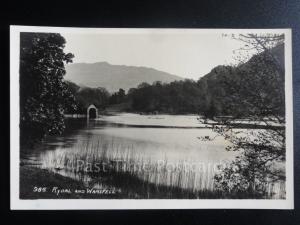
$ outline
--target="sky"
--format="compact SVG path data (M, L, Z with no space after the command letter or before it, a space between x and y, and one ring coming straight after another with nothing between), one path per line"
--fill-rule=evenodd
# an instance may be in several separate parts
M236 64L234 57L234 51L243 46L242 42L224 36L220 33L202 33L180 32L173 33L161 32L123 33L125 32L118 33L62 33L66 40L65 52L72 52L75 56L73 63L82 63L107 62L114 65L143 66L152 68L166 72L186 78L198 79L211 71L215 66L220 65Z

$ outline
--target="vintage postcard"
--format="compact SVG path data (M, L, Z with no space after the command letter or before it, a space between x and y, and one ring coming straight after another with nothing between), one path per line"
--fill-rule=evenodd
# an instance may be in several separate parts
M294 209L293 173L292 47L290 29L147 29L79 28L11 26L10 50L11 180L11 209L183 209L212 208Z

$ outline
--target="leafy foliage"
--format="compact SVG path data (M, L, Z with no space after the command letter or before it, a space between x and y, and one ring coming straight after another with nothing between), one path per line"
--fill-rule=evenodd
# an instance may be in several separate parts
M284 73L278 70L277 64L274 61L269 55L264 52L252 57L248 62L235 66L219 66L215 68L208 74L199 80L198 83L199 87L205 92L205 104L202 108L203 110L203 114L211 119L215 116L220 116L229 115L238 118L253 116L262 117L272 114L283 116L285 112L284 107ZM277 56L281 56L283 53L283 45L279 45L270 51Z
M196 82L192 80L185 80L183 81L175 81L168 84L163 84L160 82L154 82L152 85L145 83L140 84L137 88L129 90L127 97L127 101L131 101L132 110L136 111L149 112L161 112L174 114L185 113L200 113L203 96L203 93Z
M217 119L218 124L211 124L212 129L231 143L227 148L228 151L237 151L241 154L231 163L223 166L220 173L215 176L216 188L224 191L237 193L246 192L264 196L268 188L267 184L285 181L285 169L284 165L285 161L285 107L284 84L284 64L280 61L284 59L284 50L283 36L274 36L266 35L266 37L253 35L242 35L240 38L245 42L254 47L259 53L253 57L246 63L240 65L232 70L231 76L225 73L220 74L218 81L224 91L225 95L216 94L214 100L217 101L222 96L223 110L231 116L224 119ZM235 124L238 118L247 117L247 122L255 126L264 125L264 129L260 130L244 130L236 129ZM279 44L274 47L274 43L265 44L270 40L277 40Z
M68 110L67 113L72 113L85 114L87 109L89 105L94 104L98 109L104 108L108 105L109 101L110 94L108 92L105 88L98 87L98 88L81 87L74 83L69 81L66 81L67 84L70 92L72 93L75 98L75 99L77 106L76 110L72 109Z
M125 90L123 89L119 89L119 91L112 94L112 96L110 96L109 103L112 104L118 104L124 102L126 94L125 95Z
M31 144L38 140L42 139L45 135L61 133L65 129L64 120L64 112L67 107L75 107L74 103L74 99L63 79L65 72L64 64L72 62L73 55L70 53L66 54L63 50L65 45L65 40L60 34L52 33L21 33L20 36L20 118L21 140L21 144Z
M284 74L279 72L277 65L271 57L265 51L252 57L248 62L234 66L217 66L209 73L201 78L196 82L192 80L175 81L167 84L159 82L155 82L152 84L142 83L136 88L131 88L128 92L127 96L118 97L119 93L114 93L109 102L115 104L120 103L125 101L130 102L131 110L142 112L157 112L177 114L188 113L198 113L203 115L208 118L212 119L217 116L231 116L235 118L240 118L252 116L261 117L267 116L275 114L283 118L284 112ZM271 53L281 58L283 53L283 45L281 44L270 50ZM268 110L265 106L269 106Z

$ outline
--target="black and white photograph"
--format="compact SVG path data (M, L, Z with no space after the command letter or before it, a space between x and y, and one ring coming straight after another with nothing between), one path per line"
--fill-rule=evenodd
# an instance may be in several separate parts
M10 26L10 89L11 193L11 208L16 209L145 209L218 208L286 209L293 209L293 134L291 29L167 29L119 28L82 28Z

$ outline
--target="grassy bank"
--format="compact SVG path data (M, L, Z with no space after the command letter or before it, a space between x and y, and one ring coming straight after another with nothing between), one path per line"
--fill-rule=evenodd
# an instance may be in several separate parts
M69 178L47 170L29 166L20 166L20 199L246 199L265 198L261 196L259 197L254 193L229 193L213 190L207 190L197 191L171 186L149 183L138 178L127 172L117 173L101 174L101 177L95 178L89 183L90 187L86 187L83 182ZM44 192L41 190L44 186L48 190ZM112 193L106 190L117 190L116 192ZM99 185L92 188L96 184L101 184ZM39 189L41 191L33 191ZM77 191L85 191L79 193Z
M100 190L97 188L86 187L83 182L75 180L47 170L29 166L20 166L20 199L76 199L80 198L85 199L89 198L98 199L126 199L130 198L135 199L159 199L157 198L167 199L176 198L180 199L209 198L214 198L221 197L210 191L202 191L197 193L179 188L162 185L149 184L129 174L114 174L114 176L104 176L99 180L95 179L94 184L101 180L104 186L116 188L120 192L110 193L90 193L91 190L98 191ZM85 193L76 193L75 190L85 190ZM47 188L46 191L42 191L43 186ZM61 192L57 195L57 190ZM66 190L71 192L72 193L66 192Z
M81 182L58 174L47 170L29 166L20 166L20 199L66 199L89 198L111 198L112 196L111 194L99 195L83 193L75 193L75 190L86 190L85 185ZM46 187L46 191L41 189ZM66 190L70 189L71 193Z
M214 171L211 167L204 169L199 164L199 167L185 167L185 160L180 160L177 162L169 163L167 159L160 161L155 160L141 153L136 152L132 146L121 146L117 143L113 141L107 141L98 138L85 141L79 142L69 150L54 151L44 155L44 162L43 166L57 172L62 171L68 173L80 180L91 179L88 183L89 187L114 189L119 191L112 194L103 194L95 195L72 193L68 193L59 196L59 198L104 198L127 199L209 199L230 198L234 199L271 198L275 189L273 188L269 192L262 196L258 193L252 191L248 192L228 192L214 189ZM51 193L32 193L34 185L38 185L50 187L57 186L61 188L85 188L83 183L43 170L30 168L30 169L21 168L21 178L24 180L23 184L25 188L25 196L35 197L40 195L45 198L57 197ZM22 175L24 169L26 174Z

